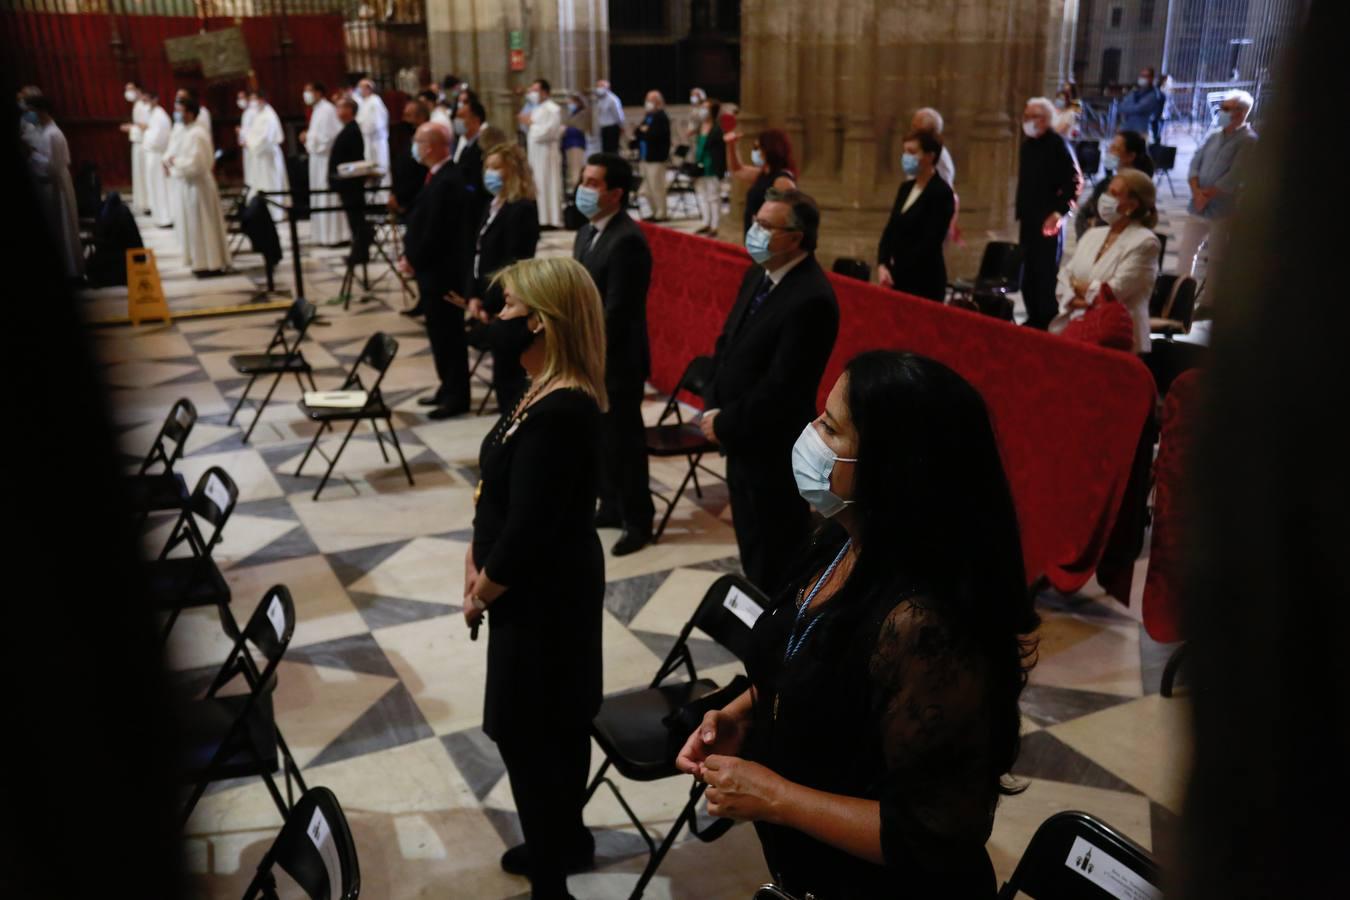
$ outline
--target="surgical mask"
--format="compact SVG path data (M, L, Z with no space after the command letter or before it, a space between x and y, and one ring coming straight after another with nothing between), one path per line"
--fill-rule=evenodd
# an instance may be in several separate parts
M1033 139L1040 137L1042 133L1039 123L1034 120L1028 120L1023 123L1022 129L1027 137Z
M182 111L178 111L176 110L173 114L173 119L175 123L182 124L184 121L184 115Z
M411 144L411 154L413 159L420 164L422 161L421 149L419 144L415 141Z
M465 135L467 130L465 122L461 119L456 118L453 122L452 125L453 130L456 135L461 137Z
M644 107L647 112L655 111L656 107L656 103L648 101L644 105Z
M303 100L306 105L313 105L316 101L314 92L310 91L303 91Z
M759 148L753 148L751 156L752 164L757 167L763 167L765 163L763 155Z
M239 109L244 110L248 109L249 105L249 101L244 98L237 98L237 105Z
M854 501L841 498L832 492L830 476L836 462L856 463L858 459L837 457L821 437L812 423L808 423L794 444L792 452L793 472L800 496L825 517L830 519Z
M773 253L769 246L772 239L772 233L755 222L751 226L746 233L745 244L748 253L756 263L762 264L772 257Z
M696 111L696 115L699 121L706 121L709 117L709 110L701 108Z
M139 98L135 91L128 90L124 92L124 96L127 102L134 102Z
M1152 85L1149 79L1141 77L1137 80L1137 84L1139 88L1146 88Z
M254 111L258 111L262 109L264 104L261 100L251 100L249 105Z
M489 193L495 197L499 195L504 186L504 180L501 171L496 169L485 169L483 173L483 179L485 187Z
M1118 155L1109 151L1103 155L1102 163L1106 171L1113 172L1118 171L1120 167L1120 161Z
M1102 195L1099 199L1097 205L1097 214L1106 224L1111 225L1118 221L1123 214L1119 211L1117 199L1112 195L1108 193Z
M919 172L920 168L920 160L918 156L914 154L906 153L902 155L901 162L902 169L907 176L912 177L916 176Z
M703 102L705 98L699 98L701 97L691 95L689 102L691 106L697 106Z
M1054 104L1057 109L1061 110L1065 109L1067 105L1065 100L1061 97L1055 98Z
M537 91L529 91L526 95L526 102L532 105L538 105L540 102L540 93Z
M1225 110L1221 110L1217 112L1215 121L1217 126L1222 129L1228 128L1232 123L1232 116L1231 112Z
M580 106L576 103L570 103L568 107L570 114L574 116L580 111Z
M592 218L600 211L599 194L595 189L583 186L577 188L575 196L575 206L588 220Z

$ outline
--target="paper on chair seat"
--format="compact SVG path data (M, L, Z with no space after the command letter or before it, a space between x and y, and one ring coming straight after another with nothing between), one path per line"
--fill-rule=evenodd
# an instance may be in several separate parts
M374 163L369 161L356 161L337 165L337 176L341 178L366 177L383 174Z
M317 408L346 408L356 409L365 406L368 399L368 392L361 390L351 390L347 391L328 391L306 392L303 399L306 406Z

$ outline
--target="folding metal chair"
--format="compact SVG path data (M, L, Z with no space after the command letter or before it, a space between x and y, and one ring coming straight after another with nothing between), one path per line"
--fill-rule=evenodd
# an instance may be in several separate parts
M329 461L329 465L313 495L313 499L317 500L358 425L363 421L370 421L385 463L390 461L378 423L383 418L410 486L415 483L392 422L392 412L383 400L380 386L397 353L398 343L393 337L381 332L370 338L339 389L345 391L367 391L365 404L359 408L310 407L301 399L298 404L301 411L311 420L321 424L296 470L296 477L300 476L305 464L323 436L337 422L351 421L351 425L343 439L336 454L330 459L319 449L319 454ZM360 370L363 365L371 367L377 373L373 382L368 388L361 379Z
M265 782L283 818L287 817L294 804L293 782L302 794L306 789L302 775L276 723L272 699L276 683L276 670L293 636L296 618L290 591L283 585L275 585L266 592L203 697L188 703L178 711L184 740L182 758L183 778L194 786L181 818L185 824L209 784L226 779L259 776ZM248 691L224 696L218 692L241 677ZM280 768L286 781L286 797L282 796L272 775ZM259 669L249 645L261 655L265 664Z
M1170 338L1175 335L1188 333L1192 323L1197 292L1197 283L1193 277L1166 274L1158 276L1150 303L1150 332Z
M186 505L182 510L163 549L155 561L147 563L148 594L154 608L171 611L161 639L166 640L183 609L216 605L224 632L232 638L239 636L239 628L229 608L231 592L211 555L237 503L238 488L221 467L212 467L202 475ZM209 539L204 536L197 523L198 516L213 526ZM170 558L168 554L185 543L192 555Z
M305 299L297 298L284 317L279 320L270 342L262 353L232 355L228 361L236 373L250 376L227 422L232 424L256 380L265 375L275 375L261 403L255 406L255 416L242 439L244 443L248 442L275 390L286 373L293 374L302 393L306 390L301 375L307 376L311 390L316 390L310 363L304 357L301 344L318 315L316 307ZM294 341L287 341L287 330L295 331Z
M694 179L702 173L699 167L689 156L692 149L689 145L684 144L676 146L667 166L673 174L667 189L668 205L672 210L678 204L681 215L695 217L699 216L698 203L695 196Z
M174 464L184 456L186 442L196 423L199 414L189 398L180 398L171 409L154 440L137 473L126 477L126 484L132 506L142 520L152 511L181 510L189 499L186 483L182 475L174 471ZM150 469L155 465L163 466L161 471L151 473Z
M1172 198L1177 197L1170 173L1175 167L1177 152L1177 147L1158 144L1149 145L1148 152L1155 165L1154 180L1165 177L1168 183Z
M696 807L707 785L695 783L689 792L689 799L658 846L607 773L611 766L630 781L649 782L680 775L674 764L680 746L675 745L665 720L688 704L715 692L719 685L697 674L687 642L695 627L744 662L750 650L750 636L753 623L768 605L768 598L742 577L726 574L714 582L685 626L649 686L605 698L592 724L592 733L606 757L587 789L587 803L601 784L607 785L648 846L650 858L630 897L639 899L686 822L693 835L708 843L730 830L731 820L721 819L699 830ZM665 680L683 668L689 680L666 685Z
M293 880L310 900L356 900L360 893L360 875L357 851L345 816L333 792L326 787L316 787L307 791L291 810L281 831L259 864L255 876L244 893L243 900L275 900L279 897L274 869L279 867Z
M1075 142L1073 146L1081 172L1090 184L1095 184L1095 179L1101 167L1101 149L1100 142L1095 140L1081 140Z
M645 428L647 452L650 457L665 458L684 456L690 465L674 496L666 497L653 489L652 495L667 506L653 537L653 542L659 541L677 504L691 481L697 496L701 499L702 495L696 472L701 469L706 473L718 478L724 477L700 462L706 453L718 453L718 444L707 439L698 426L683 420L678 397L682 389L701 397L713 374L713 361L711 357L702 356L692 359L674 389L656 424ZM672 414L676 421L672 424L666 424Z
M1007 295L1020 290L1023 254L1019 244L991 240L985 247L978 274L974 280L959 279L948 283L948 304L1010 321L1012 317L1012 304Z
M998 895L998 900L1012 900L1020 894L1040 900L1092 900L1112 897L1161 895L1161 877L1158 866L1150 853L1104 822L1084 812L1067 811L1053 815L1038 828L1009 881L1004 884Z
M487 389L475 413L481 417L490 399L494 396L495 388L492 378L479 372L485 359L489 356L491 352L488 339L488 327L475 320L467 319L465 325L467 346L477 352L469 371L470 377L477 379Z

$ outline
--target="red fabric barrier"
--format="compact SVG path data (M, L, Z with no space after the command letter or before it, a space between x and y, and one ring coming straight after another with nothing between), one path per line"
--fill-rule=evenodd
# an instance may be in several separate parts
M1142 604L1143 622L1149 635L1159 642L1173 642L1181 639L1180 623L1185 531L1185 515L1179 503L1196 434L1199 405L1197 401L1202 376L1200 369L1192 369L1175 378L1164 401L1163 422L1158 454L1155 464L1156 480L1152 539Z
M941 361L968 379L984 395L996 430L1019 515L1028 579L1045 574L1057 589L1068 592L1081 587L1093 573L1117 514L1141 430L1154 402L1154 383L1146 367L1131 354L1088 346L849 279L831 275L841 310L840 332L818 394L821 405L847 361L864 350L883 348L911 351ZM643 225L655 257L648 310L655 386L670 391L692 356L711 353L750 259L741 248L659 227Z

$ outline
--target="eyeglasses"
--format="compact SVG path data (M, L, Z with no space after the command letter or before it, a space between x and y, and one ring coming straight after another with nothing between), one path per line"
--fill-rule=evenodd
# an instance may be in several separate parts
M754 222L760 227L769 231L788 231L792 230L789 226L783 225L783 226L768 224L755 217Z

